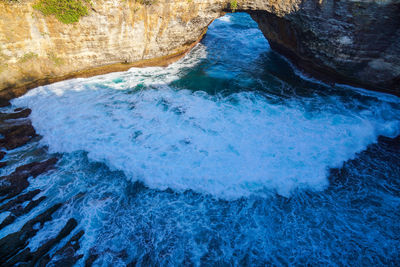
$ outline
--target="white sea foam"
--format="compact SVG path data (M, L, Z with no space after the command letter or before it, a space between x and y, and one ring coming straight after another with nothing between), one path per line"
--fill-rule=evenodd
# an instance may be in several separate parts
M362 95L367 96L373 97L386 102L395 103L397 104L400 103L400 98L392 94L375 91L370 90L362 88L339 83L335 83L336 88L342 88L346 90L350 90ZM282 59L289 64L295 74L296 75L300 77L301 79L309 81L316 84L320 84L324 86L330 86L325 82L309 75L309 74L305 73L294 65L289 59L282 55L280 55L281 59Z
M80 230L85 230L78 253L86 255L75 264L82 267L90 255L99 254L95 266L126 266L130 261L142 265L214 265L218 263L241 265L256 262L275 262L278 266L302 262L336 265L367 264L377 261L390 262L398 255L398 219L392 211L398 207L396 153L385 151L365 153L344 168L342 181L327 190L313 194L294 194L292 199L282 202L280 197L252 198L236 201L219 201L212 197L193 193L177 194L169 191L159 192L143 188L141 184L130 184L125 178L144 181L150 187L163 189L169 186L177 190L191 189L229 199L255 194L260 195L275 191L285 196L297 189L321 190L327 186L327 168L338 166L375 141L378 135L394 136L399 134L399 98L357 93L330 90L304 96L271 94L265 82L266 97L260 92L242 92L224 96L174 89L169 83L185 75L185 80L192 77L187 70L204 71L204 79L211 76L231 81L232 64L240 72L237 57L245 67L258 67L250 64L263 45L251 34L232 35L237 29L228 32L221 27L221 32L237 41L227 49L239 48L228 63L229 53L224 53L218 43L206 42L211 65L196 66L207 54L204 46L199 46L187 57L167 68L147 68L83 79L76 79L38 88L13 101L14 106L31 106L33 124L43 138L40 142L54 152L73 152L61 156L56 169L30 180L29 190L40 189L41 193L35 197L47 196L46 200L30 213L19 217L14 223L0 231L0 238L21 228L28 219L32 219L56 203L65 203L29 242L28 247L33 251L55 236L72 216L80 225L51 250L56 251ZM37 142L6 154L10 170L33 159L38 160ZM226 68L221 70L212 54L220 56ZM237 21L244 14L234 14L231 21L234 26ZM125 172L110 172L106 165L96 163L103 162L113 169ZM9 213L0 215L1 222ZM254 52L251 57L246 57L250 50ZM215 32L220 24L210 28ZM354 259L354 254L363 256Z
M378 135L394 136L399 134L399 122L394 111L384 110L385 105L358 114L346 109L321 108L318 112L310 112L293 102L287 105L270 103L262 96L252 92L238 93L224 98L210 95L200 91L176 90L161 84L157 77L154 81L156 88L132 92L117 90L112 86L98 86L98 78L59 83L38 88L13 101L13 105L30 107L32 111L31 119L38 133L43 136L42 143L48 146L51 152L87 151L90 159L106 163L112 169L123 170L129 179L142 181L151 188L182 190L191 189L225 198L235 198L252 194L264 194L272 190L286 196L297 188L323 189L328 185L327 176L328 168L337 167L376 140ZM130 86L140 82L152 70L130 70L129 81L116 83ZM155 73L166 72L167 70L155 69ZM109 85L115 74L107 82L102 82Z
M231 16L230 15L226 15L222 17L217 20L222 21L227 23L230 23L231 21Z
M190 189L225 198L236 198L253 194L264 194L273 191L286 196L297 189L323 190L328 184L327 175L329 168L337 167L377 140L378 135L394 136L400 134L399 112L383 99L370 106L361 105L364 110L358 110L353 103L345 105L340 97L316 96L312 99L283 100L273 104L259 93L251 92L236 93L226 97L209 95L201 91L177 90L169 86L170 82L178 79L207 57L206 48L200 44L185 58L165 68L134 68L126 72L116 73L85 79L75 79L37 88L24 96L13 101L15 106L29 106L32 110L31 119L38 133L43 136L42 144L47 145L51 152L62 152L87 151L91 160L103 162L113 169L122 170L129 179L142 181L151 188L183 190ZM257 40L263 37L260 32L252 47L262 46ZM240 34L248 34L249 30L245 28ZM217 28L213 34L220 34Z

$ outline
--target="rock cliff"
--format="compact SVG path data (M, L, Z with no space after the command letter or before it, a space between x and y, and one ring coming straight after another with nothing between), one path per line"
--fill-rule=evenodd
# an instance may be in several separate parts
M211 22L222 15L222 1L203 0L199 1L183 0L178 1L160 0L153 4L149 4L145 1L125 0L95 0L91 1L88 15L80 18L79 22L70 24L61 23L55 16L45 16L33 7L37 0L23 0L19 2L13 2L0 0L0 91L0 97L8 99L21 94L31 87L72 77L93 75L107 72L125 70L133 66L160 65L165 65L182 55L196 43L202 36Z
M259 9L250 13L270 43L271 47L291 59L297 66L319 78L325 80L359 86L370 89L400 95L400 0L367 0L363 1L353 0L322 0L320 1L303 1L297 5L295 10L282 15Z
M24 0L18 1L0 0L0 99L6 100L24 93L27 89L40 85L72 77L87 76L108 72L124 70L134 66L165 65L178 58L191 48L202 36L211 22L230 10L230 6L237 4L237 10L250 13L261 29L273 48L290 58L299 67L323 79L332 80L396 94L400 94L400 0L345 0L341 1L329 0L241 0L237 1L219 0L171 0L143 1L133 0L93 0L88 4L88 15L81 17L78 22L69 24L62 23L54 16L45 15L32 6L40 0Z

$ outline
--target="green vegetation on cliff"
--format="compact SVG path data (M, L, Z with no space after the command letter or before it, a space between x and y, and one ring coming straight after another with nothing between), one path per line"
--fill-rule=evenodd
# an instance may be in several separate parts
M38 55L36 53L30 52L25 54L20 58L19 57L19 62L22 63L29 61L33 59L37 59L38 57Z
M238 6L237 0L231 0L230 3L230 7L232 12L235 12L237 10Z
M67 24L74 23L79 21L80 17L87 15L88 13L87 5L89 4L89 0L39 0L39 2L32 6L40 11L45 15L54 15L60 21Z

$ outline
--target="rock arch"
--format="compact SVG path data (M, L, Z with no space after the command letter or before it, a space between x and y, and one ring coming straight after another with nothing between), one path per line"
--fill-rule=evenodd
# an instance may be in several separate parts
M271 44L271 47L291 59L297 66L321 79L330 81L343 83L389 93L400 95L400 1L386 0L381 1L371 0L362 1L336 0L304 0L302 1L281 1L277 4L269 6L266 2L276 3L272 1L248 1L253 3L243 6L245 12L249 12ZM284 8L286 2L287 8ZM260 2L264 3L264 7Z
M31 6L38 0L24 0L16 2L0 1L0 100L5 105L9 99L20 95L30 88L68 78L89 76L114 71L120 71L135 66L164 65L178 58L199 41L210 23L215 19L230 11L228 0L159 0L152 4L141 4L134 0L121 1L113 0L93 0L90 13L75 24L63 24L53 16L45 16ZM292 60L296 65L317 77L399 95L400 91L400 0L237 0L238 10L249 13L257 23L272 47Z

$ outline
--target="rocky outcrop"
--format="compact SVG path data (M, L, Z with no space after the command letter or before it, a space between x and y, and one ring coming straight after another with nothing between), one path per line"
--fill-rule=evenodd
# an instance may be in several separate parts
M69 24L62 23L54 16L45 16L39 11L32 7L38 0L24 0L18 1L0 0L0 98L7 99L23 94L27 89L35 86L73 77L89 76L112 71L122 71L134 66L165 65L178 58L191 48L202 36L211 22L222 15L224 1L206 0L181 0L177 1L159 0L152 4L145 4L152 1L120 0L92 0L88 16L82 17L77 23Z
M122 0L91 0L89 14L73 24L65 24L59 21L53 16L45 16L31 6L39 0L25 0L17 1L0 0L0 100L1 104L7 104L7 100L22 94L28 89L39 85L73 77L84 77L114 71L122 71L134 66L165 65L180 57L194 45L202 36L211 22L230 10L229 5L236 1L220 0L166 0L150 1ZM237 10L248 12L256 21L273 48L291 59L296 65L317 77L395 94L400 94L400 0L238 0Z
M35 137L36 133L34 129L31 124L30 120L26 118L30 115L31 111L30 109L23 109L12 113L0 113L0 133L3 138L0 138L0 148L4 147L8 150L12 150L25 144ZM1 154L6 152L2 152L0 155L0 160L2 159Z
M274 13L260 10L252 11L250 13L270 43L271 47L291 59L297 66L319 78L325 80L359 86L370 89L400 95L400 1L396 0L368 1L348 1L322 0L320 1L303 1L297 6L297 10L285 14L281 16Z
M16 168L14 172L9 175L5 176L0 176L0 196L3 200L12 198L18 195L22 192L28 187L30 183L29 184L28 178L32 177L36 177L41 174L52 169L59 159L56 158L52 158L42 162L33 162Z

